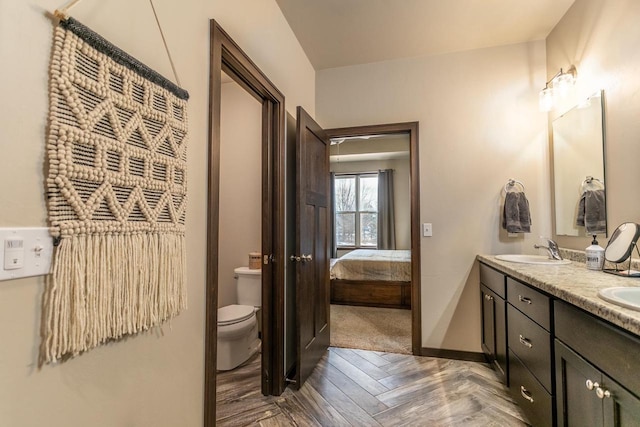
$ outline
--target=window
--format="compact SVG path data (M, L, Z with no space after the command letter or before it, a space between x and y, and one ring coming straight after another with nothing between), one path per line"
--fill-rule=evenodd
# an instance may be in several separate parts
M334 195L335 207L335 235L337 247L357 247L377 248L378 196L378 174L368 174L341 174L335 176L335 191Z

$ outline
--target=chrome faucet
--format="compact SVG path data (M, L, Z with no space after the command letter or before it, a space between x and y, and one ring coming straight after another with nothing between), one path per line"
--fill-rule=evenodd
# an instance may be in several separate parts
M561 260L563 259L559 252L559 248L556 242L553 240L549 238L544 238L548 241L548 246L546 246L534 244L534 248L538 249L542 248L546 249L549 257L549 259Z

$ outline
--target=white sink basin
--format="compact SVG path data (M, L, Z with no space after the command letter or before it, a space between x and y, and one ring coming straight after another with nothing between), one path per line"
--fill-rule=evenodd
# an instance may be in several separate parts
M496 255L496 259L510 262L527 264L546 265L562 265L569 264L572 262L569 260L560 260L550 259L546 256L540 255L512 254L505 254L503 255Z
M611 288L602 289L598 292L598 296L603 299L612 303L635 310L640 311L640 287L613 287Z

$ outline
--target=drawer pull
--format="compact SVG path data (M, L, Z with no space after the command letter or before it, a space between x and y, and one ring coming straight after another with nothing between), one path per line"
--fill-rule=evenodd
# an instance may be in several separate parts
M530 298L524 297L522 295L518 295L518 297L519 301L528 304L532 304L532 302Z
M596 390L596 394L598 398L603 399L606 397L609 398L611 397L611 392L600 387L597 387Z
M485 294L485 299L489 301L493 300L493 297L491 295Z
M532 344L527 338L522 335L519 335L519 339L520 343L528 348L532 348Z
M592 380L588 379L587 379L585 384L587 389L589 390L593 390L595 388L599 388L599 386L598 382L593 382Z
M530 393L525 387L521 385L520 389L521 393L522 396L531 403L534 403L534 400Z

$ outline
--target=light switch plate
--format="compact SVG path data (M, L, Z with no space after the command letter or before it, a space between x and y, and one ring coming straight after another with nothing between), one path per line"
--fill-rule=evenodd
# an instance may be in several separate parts
M423 237L432 237L432 223L423 223Z
M49 229L45 227L24 227L22 228L0 228L0 260L5 260L5 254L7 246L15 246L11 244L7 245L6 241L22 241L22 266L18 268L15 267L16 263L12 262L12 266L6 270L4 263L0 263L0 281L9 280L25 277L44 275L48 274L50 270L53 251L53 239L49 233Z

